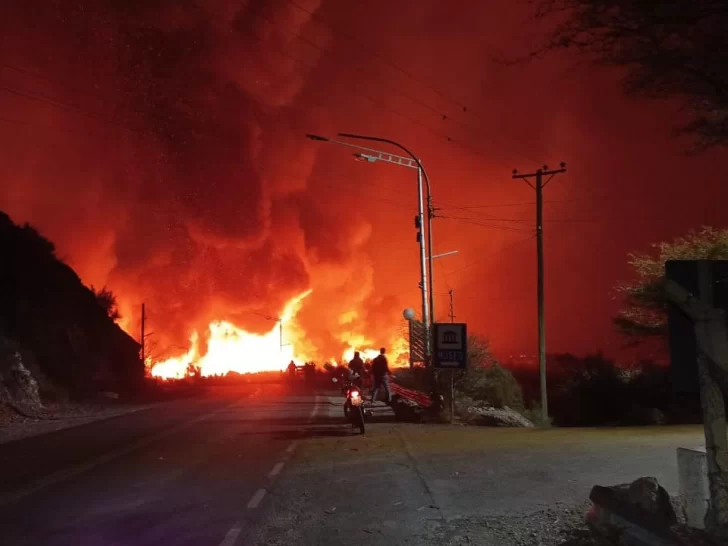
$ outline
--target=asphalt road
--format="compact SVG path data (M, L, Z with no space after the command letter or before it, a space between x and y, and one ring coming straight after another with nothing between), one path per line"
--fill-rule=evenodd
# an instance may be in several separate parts
M675 447L700 445L702 432L698 427L580 430L501 430L452 426L396 424L384 409L361 437L343 423L339 398L288 391L282 384L213 389L204 398L178 401L125 416L0 445L0 543L4 545L152 546L339 545L481 545L566 544L564 532L580 522L590 488L595 484L611 485L647 475L657 477L673 494L677 488Z
M295 451L299 437L316 410L315 396L289 393L279 384L214 389L202 399L178 401L136 413L0 445L0 542L5 546L17 545L50 546L170 545L209 546L244 544L247 536L265 507L268 492Z

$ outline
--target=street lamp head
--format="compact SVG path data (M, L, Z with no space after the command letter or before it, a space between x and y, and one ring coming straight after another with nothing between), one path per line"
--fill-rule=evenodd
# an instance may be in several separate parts
M311 139L309 140L328 142L329 138L317 135L311 134L306 134L306 138Z
M415 311L411 308L405 308L403 312L403 316L406 320L410 321L414 320L416 316Z
M376 162L377 158L373 156L367 154L361 153L354 153L353 155L356 161L373 163Z

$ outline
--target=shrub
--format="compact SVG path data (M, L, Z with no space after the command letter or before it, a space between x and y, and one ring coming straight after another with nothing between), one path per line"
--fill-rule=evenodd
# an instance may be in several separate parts
M606 359L601 355L602 354L588 356L582 360L574 358L562 363L561 368L565 370L566 374L557 390L552 409L555 423L561 426L581 426L615 424L621 420L626 413L625 402L626 384L614 362Z
M507 406L518 411L524 410L523 394L520 386L511 372L497 364L490 364L486 366L470 368L455 378L455 390L456 398L466 397L476 401L486 402L497 408Z
M616 363L598 354L579 359L571 355L560 355L553 370L558 374L550 383L554 388L550 395L550 407L556 425L563 426L591 426L625 424L642 424L633 422L635 415L645 414L640 410L656 408L664 412L669 408L672 398L669 374L669 368L658 366L650 362L641 362L638 366L627 368L620 367Z
M541 405L537 403L533 403L532 405L521 412L522 415L538 427L548 427L552 426L553 422L553 417L549 416L546 420L543 419L541 409Z
M471 336L468 340L468 368L463 371L455 372L454 385L456 399L469 399L475 402L484 402L498 408L508 406L520 412L524 409L523 392L518 382L510 371L500 366L490 351L488 339ZM444 377L445 381L449 381L449 377Z

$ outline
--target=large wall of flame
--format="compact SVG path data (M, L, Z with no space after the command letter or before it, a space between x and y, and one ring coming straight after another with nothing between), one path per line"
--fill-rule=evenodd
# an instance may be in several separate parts
M364 335L377 347L399 330L401 308L418 306L417 251L412 224L416 195L411 171L353 163L345 149L306 142L303 133L350 131L399 139L418 153L428 167L442 219L436 220L436 252L460 251L436 263L436 313L445 319L449 288L455 289L456 315L503 349L528 351L535 344L535 251L529 232L534 206L531 189L510 179L510 167L529 169L566 159L571 171L547 188L546 225L548 330L550 349L583 351L615 344L609 321L616 307L610 288L627 274L626 254L701 224L721 224L721 199L704 200L702 194L727 192L711 174L719 156L683 157L687 142L669 139L675 106L623 99L616 72L574 67L571 59L559 57L509 68L491 60L500 53L523 53L530 3L403 0L394 11L385 0L362 3L312 0L185 1L171 0L28 0L0 6L0 149L0 207L16 220L35 223L88 284L107 285L120 296L125 323L132 332L138 328L140 302L145 301L161 353L180 353L193 329L203 331L209 321L222 318L253 332L269 331L273 324L260 315L277 315L289 299L313 287L298 317L302 344L326 357L340 354L350 340ZM473 204L509 206L464 210Z

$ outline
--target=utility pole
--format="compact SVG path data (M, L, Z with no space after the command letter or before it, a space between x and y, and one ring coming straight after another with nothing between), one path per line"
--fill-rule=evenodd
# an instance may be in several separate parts
M427 209L427 254L430 258L428 260L429 290L429 311L430 315L431 329L428 333L428 337L432 338L432 331L434 331L432 326L435 322L434 299L434 279L433 266L432 262L434 258L433 251L432 228L432 221L435 216L435 209L433 205L432 195L428 184ZM419 162L417 166L422 165ZM422 170L420 166L418 170Z
M449 316L452 324L454 322L455 317L454 312L454 290L450 288L449 293L450 309Z
M425 338L424 340L426 365L431 366L431 318L428 293L428 269L426 248L424 216L423 181L422 170L418 165L417 171L418 175L418 213L415 219L415 227L417 231L416 239L419 245L420 257L420 280L422 295L422 312L423 326Z
M558 174L566 172L566 164L562 162L559 169L551 170L545 165L534 173L520 174L514 168L512 179L524 179L527 184L536 190L536 227L537 249L537 282L539 357L540 390L542 419L545 424L548 420L548 402L546 376L546 354L544 308L544 268L543 245L543 199L542 194L543 190L550 180ZM536 177L535 186L527 179ZM544 175L550 176L544 183L543 179Z
M283 349L284 345L283 340L283 322L281 318L278 319L279 324L280 344L280 352L283 353Z
M145 342L146 338L145 333L145 328L146 316L145 303L142 303L141 310L141 357L142 365L146 365L145 358Z

